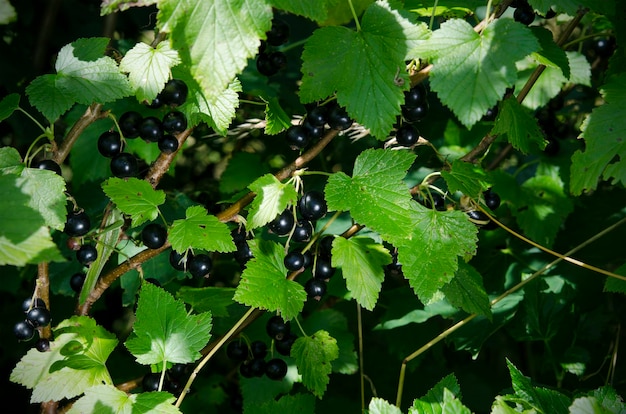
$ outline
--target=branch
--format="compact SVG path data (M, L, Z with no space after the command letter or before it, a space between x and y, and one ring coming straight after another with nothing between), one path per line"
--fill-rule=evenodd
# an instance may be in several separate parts
M62 164L68 155L72 147L78 138L84 131L87 127L97 120L105 118L109 111L102 111L102 104L94 103L88 107L84 114L79 118L68 133L65 139L62 143L59 148L54 151L52 159L58 164Z

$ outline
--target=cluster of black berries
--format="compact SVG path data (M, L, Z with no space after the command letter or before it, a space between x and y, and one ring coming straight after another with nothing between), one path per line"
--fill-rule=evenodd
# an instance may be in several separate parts
M325 105L319 105L311 106L300 124L289 127L285 134L285 138L291 149L296 150L303 149L311 142L323 136L327 125L331 129L342 131L352 127L353 121L349 116L345 108L340 106L335 102Z
M518 22L527 26L533 23L535 19L536 15L533 7L529 4L527 0L514 0L510 5L510 7L515 8L514 15L514 20Z
M199 278L208 278L212 269L213 263L211 257L205 253L195 253L188 251L184 253L180 253L173 249L172 249L169 256L170 265L176 270L181 271L188 271L192 277Z
M22 311L26 314L25 318L14 325L14 333L17 339L21 341L27 341L33 338L35 333L35 329L49 325L51 318L50 313L44 301L39 298L27 298L22 305ZM43 352L49 350L49 342L42 338L36 345L37 349Z
M482 228L486 230L492 230L498 227L494 222L492 222L486 214L480 210L471 209L466 212L471 222ZM500 206L501 202L500 196L496 193L490 188L483 192L483 198L486 206L491 210L495 210Z
M256 61L256 66L259 73L267 77L274 75L286 66L287 59L284 53L274 48L286 43L289 37L289 27L282 19L274 18L272 22L271 30L266 33L266 41L262 41Z
M266 360L268 353L268 346L264 341L256 340L249 343L243 338L239 338L232 341L227 345L226 352L228 358L239 363L239 372L244 378L261 377L264 375L273 380L282 380L287 373L288 367L284 359L278 357L274 357ZM270 318L266 324L266 332L271 339L274 348L280 355L289 356L291 351L291 347L298 337L290 331L290 322L285 322L280 316L276 315Z
M144 117L136 111L127 111L120 116L118 122L121 133L115 130L102 133L98 140L98 150L103 156L111 159L110 167L113 175L120 178L133 177L138 174L139 166L139 161L133 154L124 152L124 142L122 138L129 139L140 137L147 142L156 142L160 150L165 153L174 153L178 148L178 141L174 135L184 131L187 127L187 119L183 113L173 109L187 101L188 89L183 80L173 79L167 82L164 88L148 106L152 108L159 108L166 105L173 108L160 119L155 116Z
M235 244L236 248L234 255L235 260L239 263L242 268L243 269L248 261L253 257L251 250L248 244L249 235L244 228L239 226L231 231L231 235Z
M89 266L96 260L98 255L97 250L94 244L81 242L82 237L88 233L91 227L91 222L89 217L81 208L68 213L65 224L64 231L69 237L67 243L68 247L76 252L76 258L78 262L84 266Z
M398 145L405 147L410 147L416 144L420 138L420 133L415 124L420 121L425 117L429 110L428 95L427 89L423 83L419 83L404 93L405 97L405 101L401 106L401 113L402 113L400 126L397 128L395 137Z
M163 385L162 390L167 391L175 395L179 394L182 390L184 385L184 380L189 370L189 365L177 363L167 370L163 379ZM143 392L159 391L159 385L162 375L160 372L150 372L143 377L142 384Z

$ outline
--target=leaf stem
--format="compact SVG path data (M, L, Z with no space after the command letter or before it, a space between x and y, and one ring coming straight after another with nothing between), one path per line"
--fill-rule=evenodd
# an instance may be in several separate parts
M39 122L29 113L20 107L15 108L24 114L30 119L41 129L43 133L47 135L47 129Z
M357 16L355 9L353 5L352 0L348 0L349 6L354 19L357 31L361 31L360 23Z
M360 381L361 399L362 413L365 413L366 406L365 405L365 376L364 372L363 341L362 309L358 301L356 301L357 322L358 336L358 349L359 361Z
M429 29L431 32L434 24L434 19L436 14L436 10L438 6L438 0L435 0L431 14L429 22Z

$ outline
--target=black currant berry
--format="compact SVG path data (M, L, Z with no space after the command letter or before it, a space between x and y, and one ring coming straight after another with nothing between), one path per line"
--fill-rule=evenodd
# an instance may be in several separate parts
M281 340L274 341L274 345L277 352L284 356L290 356L291 349L294 342L296 341L297 337L294 333L290 333L285 337Z
M424 84L420 83L413 87L408 91L407 90L404 94L405 97L404 106L409 107L414 107L419 106L426 102L427 98L427 90Z
M13 330L16 337L19 341L27 341L33 338L35 331L35 329L32 324L25 320L18 322L15 325Z
M611 57L614 52L615 48L615 39L612 37L602 37L593 41L592 47L597 56L605 58Z
M243 242L241 243L237 243L236 246L237 250L234 253L234 257L237 262L243 267L248 261L254 257L252 252L247 242Z
M169 376L175 379L181 379L186 375L187 375L189 370L189 366L188 364L178 363L174 363L171 368L169 368L167 372Z
M171 111L164 115L161 125L164 131L169 134L176 134L184 131L187 127L187 120L185 116L182 112L178 111Z
M423 205L428 208L433 208L438 211L442 211L446 210L445 201L444 197L440 194L436 192L431 192L430 194L426 194L422 200Z
M119 132L115 131L106 131L100 135L98 139L97 146L99 153L105 157L110 158L122 152L123 144Z
M27 313L26 320L32 324L34 328L47 326L50 322L51 317L50 313L48 309L44 307L34 307Z
M498 208L500 206L501 200L498 194L494 192L490 189L489 189L482 193L485 199L485 203L489 209L494 210Z
M144 227L141 233L142 243L147 247L151 249L157 249L163 246L167 239L167 229L163 226L157 223L150 223Z
M475 224L480 227L480 226L484 226L488 224L490 221L489 217L486 214L479 210L471 210L466 212L471 222Z
M527 26L531 24L534 20L536 16L533 9L530 5L526 4L515 9L514 16L514 20L522 24Z
M558 155L560 149L560 145L557 139L556 139L552 137L548 137L548 142L543 151L547 156L554 156Z
M310 240L314 232L313 225L311 221L305 220L298 220L293 233L292 238L295 242L306 242Z
M70 279L70 286L73 291L77 293L81 292L86 277L85 273L79 272L77 272L72 275Z
M328 280L333 276L335 272L335 268L332 267L330 261L323 258L318 257L315 266L314 278L322 280Z
M212 260L208 255L204 254L196 254L189 260L187 268L190 273L193 277L199 278L208 277L210 272L212 268Z
M159 386L161 375L160 373L148 373L143 377L142 382L142 387L144 392L148 392L157 391L159 388Z
M148 107L152 109L158 109L164 106L166 104L165 103L160 93L151 101L151 102L147 104Z
M119 126L123 136L130 139L139 137L139 126L143 120L143 116L139 113L135 111L127 111L121 115L118 121Z
M254 359L247 361L242 362L240 365L240 371L241 375L247 378L257 377L261 377L265 374L265 370L266 362L263 358L255 358Z
M235 244L245 242L248 238L247 233L244 227L239 226L235 228L230 232L232 239Z
M330 235L325 235L327 236L322 237L320 241L319 242L319 248L318 253L320 257L330 260L331 256L332 246L334 240L334 236Z
M420 134L416 127L410 124L404 124L396 131L396 140L398 144L404 147L410 147L414 145L418 142Z
M269 230L279 236L287 236L292 229L294 225L295 221L292 211L290 209L286 209L272 221L268 225Z
M331 128L340 131L345 130L351 127L353 123L353 121L349 116L345 108L340 106L336 105L330 111L328 118L328 123Z
M160 151L166 154L170 154L175 152L178 150L179 144L178 140L172 135L166 134L158 140L158 147Z
M61 168L58 163L50 159L45 159L41 160L35 161L31 163L31 168L53 171L55 173L60 176L62 175L62 172Z
M112 173L115 177L122 178L133 177L137 175L138 171L138 160L133 154L122 152L111 159L110 168Z
M50 343L49 339L45 338L40 338L35 344L35 349L36 349L40 352L46 352L50 350Z
M281 316L277 315L273 315L266 323L266 331L269 337L275 340L279 341L285 338L289 335L290 331L290 321L285 322Z
M323 280L315 278L310 278L305 284L304 288L306 293L308 297L319 301L325 294L327 289L326 282Z
M259 340L256 340L250 343L250 350L254 359L260 359L264 358L267 354L268 350L267 344L263 341Z
M82 210L77 211L73 211L68 214L65 225L64 231L68 236L73 237L78 237L83 236L88 233L91 226L90 219L88 215Z
M178 106L184 104L187 99L188 93L188 88L184 81L177 79L170 79L165 85L164 89L160 93L161 97L163 101L166 105L174 106Z
M310 123L307 117L303 122L302 125L304 128L310 140L311 139L317 139L321 138L324 134L325 130L324 126L315 126Z
M79 263L85 266L89 266L91 263L97 259L97 251L95 246L91 244L83 244L80 249L76 253L76 257Z
M279 46L287 42L290 33L289 26L283 20L275 18L273 19L271 29L266 33L267 39L267 43L273 46Z
M228 343L226 349L226 353L229 359L236 361L245 361L248 357L249 351L246 342L242 339L236 339Z
M265 368L265 375L269 378L273 380L282 380L285 376L287 372L288 368L287 364L283 359L279 358L274 358L267 361Z
M46 307L46 305L42 298L37 298L33 301L31 297L29 297L22 302L22 310L24 313L28 313L32 308L39 307Z
M159 139L163 137L164 133L161 121L156 117L150 116L143 119L139 127L139 136L143 139L148 142L158 142Z
M310 190L312 191L305 192L298 202L298 210L300 214L304 219L312 221L317 220L325 216L327 212L327 205L323 193L316 190Z
M279 71L283 69L287 66L287 59L286 55L282 52L278 51L273 51L269 56L272 65Z
M403 118L406 122L411 123L418 122L425 118L429 110L429 106L428 102L425 102L420 105L411 107L405 106L402 107L402 114Z
M260 74L268 77L274 75L278 72L279 68L274 65L269 53L259 53L256 60L256 65L257 69Z
M285 256L284 260L284 264L288 271L295 271L299 270L304 267L305 258L303 254L297 251L291 251Z
M291 149L295 150L305 148L309 141L309 135L305 127L301 125L293 125L286 130L285 137L287 142Z
M312 126L323 127L327 123L328 115L328 107L324 106L316 106L307 112L306 118Z
M313 261L313 256L311 252L312 251L307 250L304 254L303 252L303 257L304 261L303 262L303 266L304 268L308 268L312 265Z
M187 267L188 262L191 257L191 253L187 253L186 257L184 253L179 253L172 249L169 256L169 262L172 267L176 270L181 271L185 271Z

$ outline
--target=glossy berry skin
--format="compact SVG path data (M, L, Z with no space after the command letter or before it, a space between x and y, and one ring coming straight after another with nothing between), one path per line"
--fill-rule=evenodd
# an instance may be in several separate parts
M188 270L192 276L197 278L208 277L210 272L212 268L212 260L208 255L204 254L197 254L190 259L188 263Z
M305 261L304 256L301 252L293 251L287 254L284 259L284 264L288 271L295 271L299 270L304 267L304 263Z
M466 212L471 222L478 226L482 226L487 225L490 221L489 217L486 214L479 210L471 210L467 212Z
M133 154L122 152L111 159L110 168L112 173L115 177L122 178L133 177L137 175L138 171L138 163L137 159Z
M420 105L412 107L404 106L402 108L402 115L404 120L409 123L419 122L425 118L429 110L429 106L427 102L425 102Z
M35 307L46 307L45 302L40 298L36 298L33 303L33 299L29 297L22 302L22 309L24 313L26 313Z
M178 111L171 111L164 115L161 125L164 131L169 134L176 134L184 131L187 127L187 120L185 116L182 112Z
M13 331L16 337L20 341L27 341L33 338L35 331L35 329L32 324L25 320L18 322L14 325Z
M62 175L62 171L58 163L50 159L45 159L37 161L31 163L31 168L35 168L37 169L53 171L55 173L60 176Z
M421 83L413 87L408 91L404 92L405 99L404 106L408 107L412 107L419 106L424 103L427 99L427 91L425 85Z
M122 152L123 144L119 132L115 131L106 131L100 135L98 139L97 146L99 152L103 157L111 158L118 154Z
M157 391L159 387L160 378L161 374L159 373L147 373L142 380L142 387L144 392L148 392Z
M48 309L44 307L34 307L27 313L26 320L30 322L34 328L47 326L50 323L51 317L50 313Z
M267 361L265 368L265 375L269 378L273 380L282 380L285 376L288 370L288 366L284 360L280 358L274 358Z
M291 331L290 330L290 321L285 322L281 316L277 315L273 315L266 323L266 331L269 337L275 340L279 341L287 337Z
M148 142L158 142L159 139L163 137L164 133L161 121L156 117L150 116L143 119L139 127L139 136L143 139Z
M166 104L165 103L161 95L159 94L149 103L147 105L149 108L154 109L158 109L164 106Z
M501 200L498 194L489 189L483 193L484 199L485 199L485 203L489 209L493 210L497 209L500 205L501 204Z
M533 23L536 16L532 7L528 5L524 5L515 9L514 16L514 20L522 24L527 26Z
M599 56L605 58L611 57L614 52L615 48L615 39L612 37L606 38L608 37L603 37L598 39L594 40L592 47L595 53Z
M331 128L337 130L341 131L346 130L352 126L353 120L349 116L345 108L338 106L334 106L330 111L328 118L328 123Z
M268 53L259 53L256 60L256 65L258 72L262 75L269 77L275 75L279 70L279 68L275 66L272 59Z
M310 278L305 284L304 288L306 293L308 297L319 301L325 294L327 289L326 282L323 280L315 278Z
M306 242L310 240L314 232L313 225L310 221L306 220L299 220L296 224L292 237L295 242Z
M166 154L170 154L176 152L179 147L179 143L177 139L172 135L166 134L158 140L158 147L161 152Z
M247 378L257 377L261 377L265 374L265 370L266 362L263 358L255 358L253 360L247 361L242 362L240 366L240 371L241 375Z
M189 252L186 258L184 253L179 253L172 249L169 256L169 262L172 267L176 270L181 271L185 271L189 260L191 258L191 254Z
M76 253L76 257L79 263L85 266L89 266L92 262L96 260L97 256L97 252L96 247L90 244L83 244L80 249Z
M241 265L244 266L248 261L254 257L250 248L247 242L237 243L236 246L237 250L234 253L235 260Z
M315 190L310 190L312 191L305 192L298 202L298 209L301 215L304 219L312 221L320 219L326 215L327 211L327 204L325 200L324 195L322 192Z
M137 138L139 135L139 126L143 120L143 116L139 113L135 111L127 111L121 115L118 121L119 126L123 136L128 139Z
M241 339L236 339L228 343L226 349L226 353L229 359L236 361L245 361L248 357L249 351L247 345L245 341Z
M287 236L295 224L295 220L292 211L288 209L286 209L271 222L270 222L268 227L270 231L274 233L279 236Z
M167 239L167 229L163 226L157 223L150 223L142 229L141 236L143 244L147 247L151 249L157 249L163 246Z
M279 46L287 42L290 32L289 26L281 19L273 19L271 29L266 33L267 39L267 43L273 46Z
M277 352L284 356L290 356L291 349L294 342L296 341L297 337L294 333L290 333L285 337L281 340L277 340L274 342L274 346Z
M73 274L70 279L70 286L74 292L79 293L82 289L86 276L84 273L80 272Z
M396 131L396 140L398 144L404 147L410 147L414 145L418 142L420 134L416 127L410 124L404 124Z
M73 211L68 214L65 225L64 231L68 236L73 237L78 237L83 236L88 233L91 226L90 219L88 215L82 210L77 211Z
M260 340L256 340L250 343L250 350L252 354L254 359L260 359L264 358L267 354L268 350L267 345L266 343Z
M177 79L170 79L166 84L164 88L160 93L161 98L166 105L175 106L179 106L185 103L187 99L188 95L188 88L184 81Z
M331 256L332 246L334 240L334 236L330 235L325 235L327 236L322 237L320 241L319 242L319 249L318 253L320 257L330 260Z
M308 136L310 140L313 139L320 139L324 134L325 130L324 126L315 126L311 124L308 119L303 120L302 126L305 129Z
M40 338L35 344L35 349L36 349L40 352L46 352L50 350L50 341L46 338Z
M307 112L306 118L312 126L323 127L327 123L328 115L328 107L324 106L316 106Z
M314 277L317 279L326 280L333 276L335 272L335 268L332 267L330 261L322 258L318 258L315 267Z
M295 150L305 148L309 141L309 136L308 132L304 126L300 125L293 125L288 128L285 134L285 138L287 142L291 149Z

